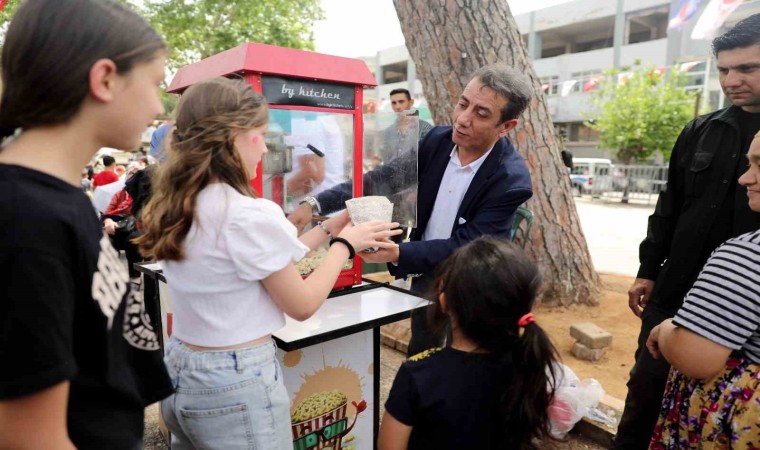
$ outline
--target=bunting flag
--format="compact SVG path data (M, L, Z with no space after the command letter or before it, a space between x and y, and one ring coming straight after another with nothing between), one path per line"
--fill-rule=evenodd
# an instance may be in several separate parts
M668 25L668 30L680 28L690 20L698 10L702 0L680 0L672 7Z
M568 96L577 84L581 84L581 91L586 92L596 90L605 76L600 75L586 80L579 80L575 79L563 81L556 83L559 88L559 92L562 97ZM672 66L661 66L652 68L650 73L662 76L669 70L678 70L682 72L688 72L704 62L704 60L698 60L675 64ZM617 74L616 80L619 85L623 85L627 83L633 75L633 71L628 71ZM542 90L545 92L549 91L555 84L550 82L541 85Z
M688 72L699 64L703 62L704 61L690 61L692 62L687 62L680 64L679 69L680 71L684 72Z
M624 72L619 74L618 75L617 77L618 85L625 85L632 76L634 74L631 72Z
M561 97L565 97L570 94L571 91L577 82L577 80L569 80L561 83Z
M583 86L583 92L587 92L595 90L599 85L601 79L600 77L596 77L587 81Z
M691 34L691 39L710 39L714 38L718 30L722 26L726 19L744 0L710 0L697 22Z

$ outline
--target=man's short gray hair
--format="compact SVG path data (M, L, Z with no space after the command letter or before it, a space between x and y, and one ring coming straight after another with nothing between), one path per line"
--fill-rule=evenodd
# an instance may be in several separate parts
M527 107L533 95L533 90L529 78L511 67L501 64L492 64L479 69L473 74L473 78L477 78L484 86L493 90L499 95L507 99L507 104L501 111L501 123L518 118Z

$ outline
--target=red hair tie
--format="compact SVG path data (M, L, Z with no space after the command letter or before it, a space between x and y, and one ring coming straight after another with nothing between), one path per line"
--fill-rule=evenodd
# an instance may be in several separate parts
M525 314L518 320L518 326L522 328L528 325L529 324L534 323L536 319L533 313L530 312Z

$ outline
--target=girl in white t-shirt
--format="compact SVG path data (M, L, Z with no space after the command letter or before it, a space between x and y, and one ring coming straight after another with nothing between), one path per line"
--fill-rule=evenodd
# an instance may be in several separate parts
M201 82L189 88L180 100L168 162L160 170L152 199L142 213L146 233L139 241L144 253L162 261L174 308L173 333L164 357L177 393L162 403L163 417L172 433L172 448L245 448L292 449L288 400L270 333L285 325L283 313L301 321L311 316L327 297L347 258L368 247L390 248L396 245L387 239L399 232L390 230L399 224L374 222L351 227L347 212L332 218L297 239L296 230L275 203L255 196L249 184L266 149L265 143L268 115L265 100L242 81L219 78ZM331 245L324 262L306 280L302 279L293 263L332 236Z

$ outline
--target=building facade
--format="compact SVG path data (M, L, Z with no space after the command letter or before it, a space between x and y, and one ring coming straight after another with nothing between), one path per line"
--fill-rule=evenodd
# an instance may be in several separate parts
M514 16L537 75L540 79L556 129L563 136L567 148L579 157L604 157L614 159L613 151L597 148L598 132L583 124L594 116L591 95L603 72L609 68L629 66L637 62L657 68L677 68L687 75L687 89L701 91L700 100L709 111L725 106L726 102L719 85L709 39L692 39L691 34L701 14L700 8L683 27L667 30L671 9L679 6L679 0L575 0L562 4ZM408 89L416 99L424 118L426 113L422 87L406 48L401 46L378 52L375 58L365 58L375 72L379 85L373 92L380 109L386 108L390 90L401 87ZM718 33L725 31L741 19L760 12L760 0L745 0L725 21ZM702 9L710 2L702 0Z

